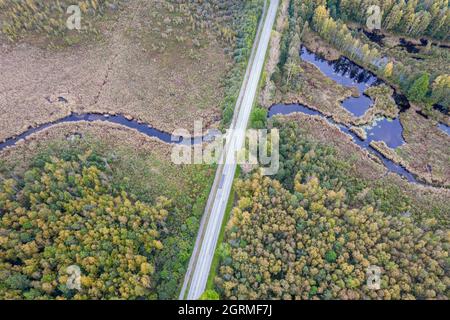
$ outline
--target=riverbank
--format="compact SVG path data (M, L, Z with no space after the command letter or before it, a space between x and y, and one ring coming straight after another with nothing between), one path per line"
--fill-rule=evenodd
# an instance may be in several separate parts
M338 123L346 126L361 139L366 140L370 132L368 144L372 142L372 147L394 163L402 166L415 175L419 180L431 185L450 186L450 175L447 154L449 140L447 135L438 128L438 124L435 119L422 116L418 107L412 105L400 94L373 74L343 57L333 61L329 61L302 47L300 65L303 71L299 76L299 91L292 90L285 92L281 89L277 90L274 100L279 99L285 104L299 103L305 105ZM358 108L367 108L358 118L345 107ZM372 128L381 118L383 126L377 129L378 133L373 132ZM379 147L383 140L396 142L391 146ZM393 119L398 125L393 126L385 119ZM349 97L350 90L357 90L359 94L354 93ZM347 93L345 98L339 92ZM351 105L345 105L349 100ZM442 117L437 117L444 123ZM421 154L417 155L418 150Z

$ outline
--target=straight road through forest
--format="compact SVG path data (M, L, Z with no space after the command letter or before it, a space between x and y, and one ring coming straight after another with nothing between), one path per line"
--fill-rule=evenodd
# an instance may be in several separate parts
M247 71L236 106L233 121L230 127L231 134L222 154L223 164L218 166L214 183L207 204L191 259L180 295L180 299L186 298L190 300L198 299L205 290L218 239L236 170L236 151L243 147L246 130L265 60L271 34L280 0L270 0L269 8L264 12L257 35Z

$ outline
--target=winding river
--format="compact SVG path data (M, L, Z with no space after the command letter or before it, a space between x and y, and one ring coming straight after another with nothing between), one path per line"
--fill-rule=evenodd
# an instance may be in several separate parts
M374 130L372 137L372 139L368 139L364 140L359 137L354 133L347 127L343 125L335 123L331 118L327 117L318 111L309 108L303 105L299 104L291 104L287 105L283 104L276 104L271 107L269 113L269 117L272 117L278 114L281 115L288 115L296 112L305 114L309 115L313 115L320 116L327 120L331 124L336 125L340 130L351 137L354 143L358 144L357 145L378 157L389 171L396 173L405 178L410 182L414 182L417 183L417 181L412 173L410 173L407 169L400 165L395 163L384 156L377 150L370 146L370 142L375 138L375 134L380 130Z
M381 153L370 146L370 141L384 141L390 148L395 148L405 143L402 136L403 129L398 118L393 120L384 118L378 119L370 126L363 127L367 134L367 139L361 139L346 126L336 123L330 118L317 111L300 104L275 104L269 110L268 118L278 114L288 115L297 112L309 115L319 116L325 119L330 123L339 127L341 131L350 136L357 145L378 157L384 164L389 171L396 173L412 182L417 182L414 176L408 170L384 157ZM382 83L374 74L366 70L344 57L334 61L328 61L302 47L300 54L302 59L313 64L331 79L347 87L358 87L359 97L351 97L341 102L344 107L356 116L363 115L373 104L372 99L363 93L371 86ZM214 132L208 132L204 137L188 138L177 138L166 132L161 131L141 122L130 120L122 115L107 115L91 113L79 114L74 113L59 120L32 128L17 136L8 139L0 143L0 151L15 144L19 141L28 137L33 134L60 123L74 123L82 121L92 122L101 121L118 124L128 128L134 129L150 137L154 137L166 143L177 144L195 144L205 141L211 141L214 137ZM393 96L401 111L409 107L407 100L401 95L395 92ZM448 127L441 125L442 130L448 132Z
M0 144L0 151L6 148L14 145L19 141L28 137L33 134L44 130L55 125L63 123L74 123L82 121L91 122L100 121L118 124L131 129L134 129L150 137L154 137L166 143L183 144L197 144L203 141L207 141L211 139L214 133L209 133L203 137L198 137L187 139L180 137L174 137L169 133L161 131L141 122L134 120L130 120L122 115L114 115L90 113L84 114L78 114L74 113L70 115L53 122L47 123L34 128L32 128L17 136L7 139Z

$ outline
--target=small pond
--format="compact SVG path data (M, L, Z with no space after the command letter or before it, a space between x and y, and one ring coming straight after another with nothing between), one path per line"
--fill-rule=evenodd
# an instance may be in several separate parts
M302 45L300 53L302 59L314 65L325 75L336 82L346 87L355 87L358 89L359 97L350 97L342 102L342 106L354 115L358 117L364 115L367 110L373 105L373 100L364 93L367 89L378 82L378 78L363 68L357 65L345 57L341 57L335 61L329 61L310 51Z
M270 118L276 115L288 115L296 112L311 115L321 116L330 123L338 126L342 132L350 136L357 145L380 158L388 170L406 178L410 182L416 182L416 180L412 174L406 169L400 165L393 162L385 157L379 152L370 146L370 142L374 140L380 141L383 135L381 132L387 128L392 132L399 129L400 123L397 124L395 121L389 121L385 119L377 121L375 125L368 129L368 139L364 140L360 138L347 127L343 125L336 124L332 119L328 118L319 112L311 109L306 106L299 104L276 104L270 108L268 116ZM400 134L398 139L393 139L387 135L389 139L384 140L389 147L396 147L404 143L404 142Z

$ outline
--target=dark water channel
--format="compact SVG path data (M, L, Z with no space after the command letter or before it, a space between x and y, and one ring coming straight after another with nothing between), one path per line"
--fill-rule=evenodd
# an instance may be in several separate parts
M370 126L363 127L367 134L367 139L363 140L351 131L348 127L337 124L331 119L319 112L299 104L278 104L271 107L269 111L269 118L280 113L286 115L297 112L309 115L321 116L331 123L337 125L341 131L351 136L355 143L380 158L389 171L394 172L404 177L411 182L416 182L414 176L403 167L391 161L370 146L370 141L383 141L391 148L396 148L404 143L402 135L403 130L399 118L392 120L384 118L378 119ZM344 57L334 61L328 61L302 47L301 52L301 58L319 68L325 75L344 86L358 88L359 97L351 97L343 101L342 105L356 116L362 115L370 108L373 103L372 99L364 94L366 89L382 82L373 74ZM74 113L57 121L45 124L32 128L17 136L8 139L0 143L0 150L13 145L33 134L60 123L70 123L84 121L90 122L99 121L114 123L136 130L150 137L154 137L166 143L179 144L195 144L205 141L211 141L214 137L214 132L209 133L202 137L190 138L174 137L169 133L158 130L144 123L128 119L122 115L107 115L90 113L84 114L78 114ZM393 97L401 112L410 107L406 97L395 92ZM439 127L448 134L450 134L450 128L440 123Z
M183 144L196 144L205 141L210 140L211 137L209 133L203 137L199 137L188 139L180 137L174 137L169 133L161 131L143 123L141 123L135 120L130 120L121 115L107 115L90 113L84 114L75 114L75 113L56 121L44 124L35 128L32 128L21 134L12 138L10 138L0 144L0 151L7 147L12 146L20 140L24 139L33 134L60 123L71 123L83 121L91 122L100 121L108 122L118 124L138 131L150 137L154 137L166 143Z

